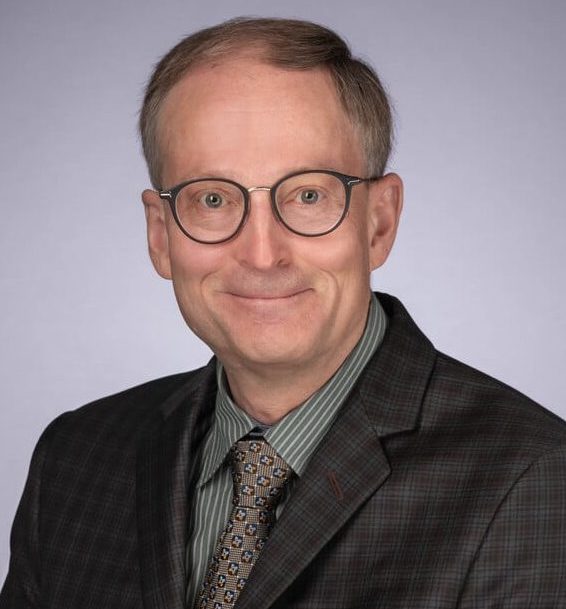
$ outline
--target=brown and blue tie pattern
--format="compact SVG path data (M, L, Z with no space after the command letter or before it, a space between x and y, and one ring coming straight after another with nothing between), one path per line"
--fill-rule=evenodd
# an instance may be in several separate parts
M238 441L232 448L230 455L234 487L233 508L225 528L221 535L216 549L211 561L196 604L196 609L225 609L233 606L242 590L275 522L275 509L281 498L285 485L289 478L291 471L286 463L264 439L246 439Z

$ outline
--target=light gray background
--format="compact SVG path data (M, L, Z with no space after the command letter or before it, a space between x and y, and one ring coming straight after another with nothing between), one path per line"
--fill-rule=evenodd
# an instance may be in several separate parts
M390 166L406 180L406 204L398 241L387 267L374 275L373 285L400 296L437 347L513 385L557 413L566 416L565 215L563 191L566 173L566 68L566 3L561 0L387 1L267 2L263 0L154 1L0 0L0 84L1 283L2 313L0 321L2 405L0 415L0 581L7 570L9 529L36 439L47 423L60 412L143 381L201 365L210 353L185 329L168 283L155 276L146 253L143 213L138 194L148 183L136 135L136 117L143 86L153 63L185 33L239 14L295 16L313 19L334 27L352 43L354 51L373 62L389 88L397 110L397 148Z

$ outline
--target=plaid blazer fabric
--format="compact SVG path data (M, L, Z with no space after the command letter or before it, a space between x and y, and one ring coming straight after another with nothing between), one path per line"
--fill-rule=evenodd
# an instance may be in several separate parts
M434 350L396 298L379 295L390 321L383 344L371 360L301 478L234 609L552 609L566 607L566 423L512 389ZM62 415L45 430L34 453L26 487L13 525L10 569L0 597L0 609L183 609L185 588L185 552L191 495L203 439L209 427L215 396L215 363L203 369L154 381Z

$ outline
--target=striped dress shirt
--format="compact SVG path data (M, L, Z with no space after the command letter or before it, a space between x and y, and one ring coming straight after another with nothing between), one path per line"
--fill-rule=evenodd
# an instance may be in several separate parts
M365 330L357 344L334 375L316 392L302 404L273 426L266 426L256 421L234 403L228 392L222 364L218 361L217 370L218 389L216 399L215 418L205 441L201 471L197 482L189 526L189 541L187 547L187 608L193 608L211 557L231 511L232 501L232 476L227 457L233 444L256 428L262 428L264 436L278 453L292 469L294 474L287 487L286 494L278 506L276 513L279 517L314 451L329 429L338 411L361 373L383 339L387 323L386 314L372 292Z

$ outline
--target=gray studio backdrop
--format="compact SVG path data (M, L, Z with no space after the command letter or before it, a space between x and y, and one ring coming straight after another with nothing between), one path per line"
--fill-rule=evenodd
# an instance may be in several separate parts
M47 423L60 412L148 379L199 366L210 354L184 327L168 283L155 276L146 255L143 213L138 194L148 183L135 129L143 85L154 62L184 34L238 14L308 17L334 27L377 67L389 89L397 110L397 147L390 166L406 180L406 204L398 241L387 267L374 274L373 286L400 296L437 347L509 383L562 416L566 416L565 212L566 140L565 4L562 0L384 1L267 2L263 0L155 1L0 0L0 86L1 282L2 314L0 319L2 408L0 414L0 580L7 567L9 530L35 441Z

